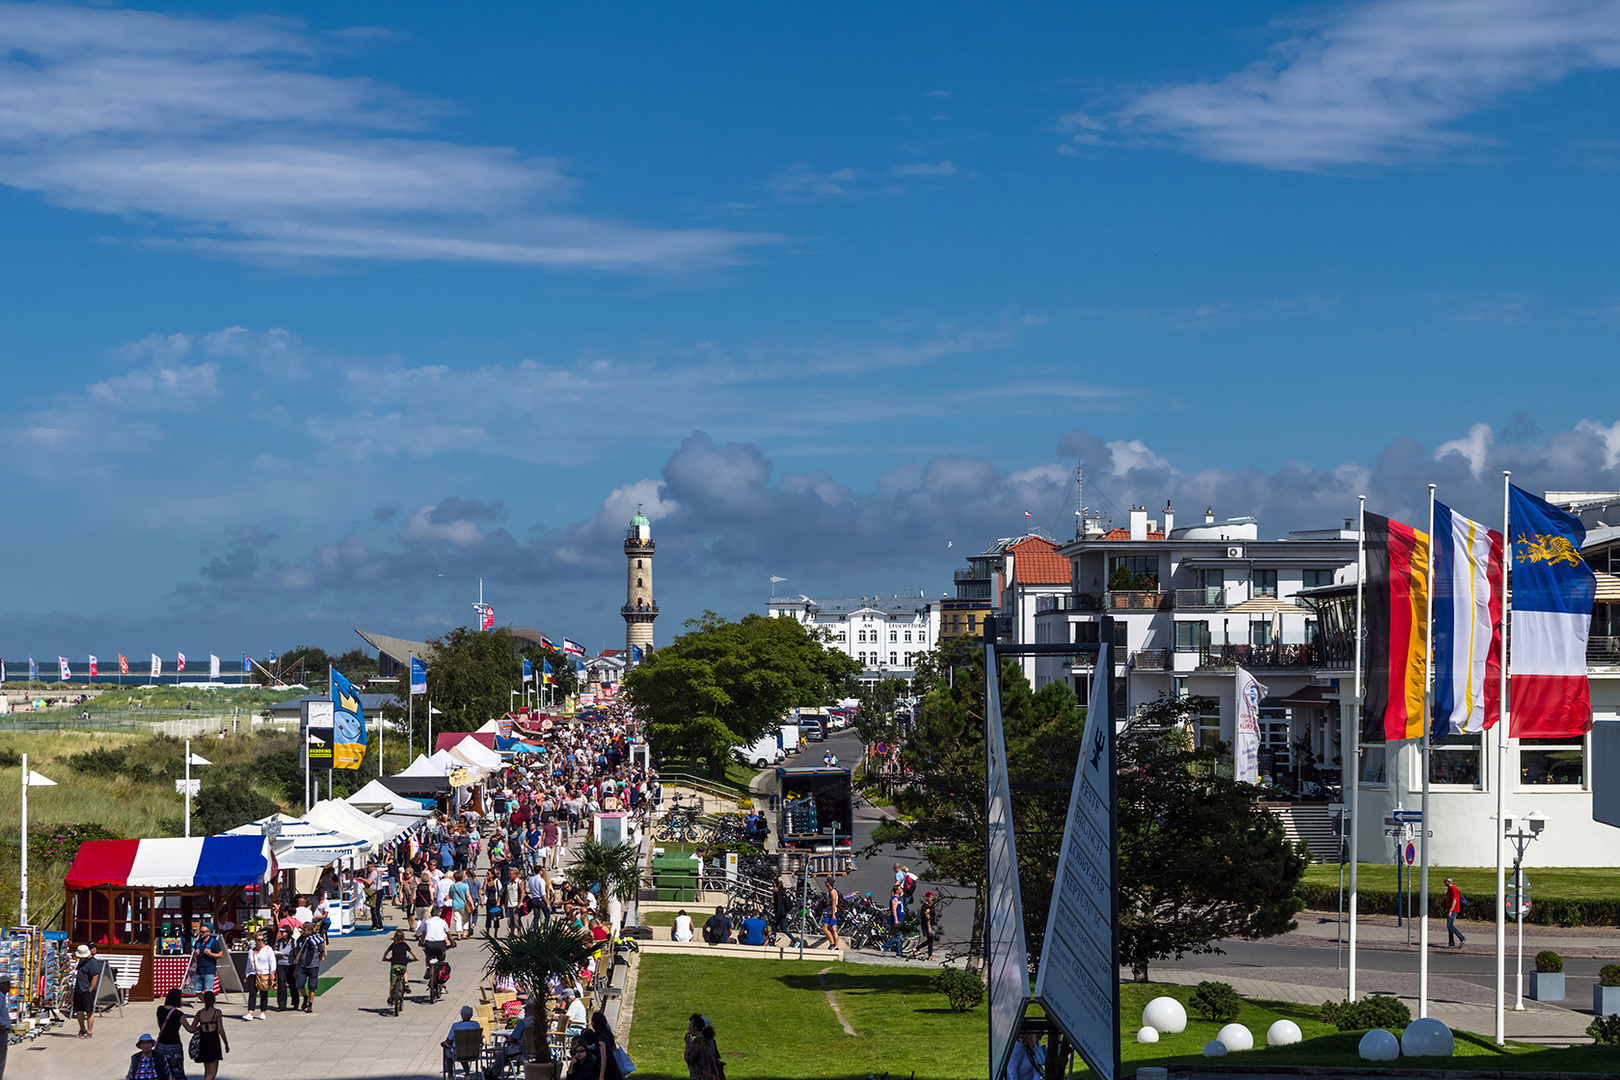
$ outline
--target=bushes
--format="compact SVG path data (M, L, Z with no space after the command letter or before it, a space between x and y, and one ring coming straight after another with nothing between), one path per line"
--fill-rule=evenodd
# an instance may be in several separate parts
M1620 1043L1620 1015L1609 1015L1596 1018L1586 1029L1586 1034L1599 1044L1611 1044Z
M1410 1009L1395 997L1374 994L1353 1003L1345 1001L1323 1003L1321 1007L1321 1019L1342 1031L1365 1030L1379 1028L1393 1031L1399 1030L1411 1022Z
M1615 987L1620 986L1620 964L1611 963L1601 966L1599 978L1599 985L1607 987Z
M978 975L960 969L944 968L931 980L931 989L946 996L952 1012L964 1012L979 1005L985 997L985 986Z
M1223 982L1206 981L1200 982L1189 998L1189 1006L1202 1019L1224 1023L1236 1019L1244 1005L1242 999L1230 985Z
M1577 899L1537 896L1524 921L1527 925L1584 926L1620 926L1620 897ZM1358 889L1358 909L1362 915L1395 915L1399 909L1399 894L1393 891L1369 888L1364 885ZM1326 885L1307 881L1301 886L1306 909L1333 912L1340 902L1337 884ZM1494 922L1493 896L1480 897L1476 894L1474 902L1463 907L1458 920ZM1431 895L1430 916L1444 919L1443 893L1435 893Z
M71 860L76 854L81 843L91 841L122 839L118 834L107 829L98 823L83 822L74 824L31 823L29 830L30 856L46 863Z
M22 763L22 755L10 746L0 747L0 768L19 768Z
M74 754L68 757L64 763L76 773L110 776L124 772L128 764L128 756L123 749L103 747L98 747L90 750Z
M1537 953L1535 959L1535 971L1542 974L1562 973L1564 969L1562 957L1553 950L1544 950Z

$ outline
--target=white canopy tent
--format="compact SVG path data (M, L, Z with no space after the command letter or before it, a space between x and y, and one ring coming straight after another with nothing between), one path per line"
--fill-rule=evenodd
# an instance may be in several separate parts
M271 843L278 867L283 870L325 867L343 858L360 853L367 845L366 840L343 831L328 828L303 820L278 813L264 819L229 830L226 835L262 835L264 823L276 819L280 824L280 835Z
M462 758L457 757L446 750L438 750L428 759L428 763L438 769L437 775L448 775L453 769L464 768L468 770L474 783L482 779L485 770Z
M366 846L371 849L379 848L389 836L388 831L382 823L339 800L324 800L311 807L304 817L307 821L319 826L360 836L364 839Z
M440 767L425 755L419 754L413 762L397 774L401 776L440 777L446 775L448 769Z
M468 737L451 748L451 752L488 773L503 768L506 764L500 754L475 739Z

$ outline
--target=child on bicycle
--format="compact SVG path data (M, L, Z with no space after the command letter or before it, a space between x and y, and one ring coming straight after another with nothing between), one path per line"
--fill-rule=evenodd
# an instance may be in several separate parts
M392 996L392 989L395 979L400 980L402 993L408 992L408 964L419 959L408 945L404 930L396 930L392 942L385 951L384 959L390 963L390 1004Z

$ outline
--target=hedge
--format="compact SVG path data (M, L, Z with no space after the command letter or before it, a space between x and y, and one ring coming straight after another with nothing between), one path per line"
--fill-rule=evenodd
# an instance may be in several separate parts
M1550 899L1532 896L1531 907L1525 918L1526 924L1562 926L1620 926L1620 897L1597 899ZM1358 911L1362 914L1395 916L1399 913L1400 894L1394 891L1362 888L1358 894ZM1301 886L1305 908L1317 911L1337 911L1340 895L1337 885L1328 886L1306 882ZM1495 914L1492 897L1475 898L1461 909L1460 920L1494 923ZM1431 918L1445 918L1444 892L1431 892L1429 910Z

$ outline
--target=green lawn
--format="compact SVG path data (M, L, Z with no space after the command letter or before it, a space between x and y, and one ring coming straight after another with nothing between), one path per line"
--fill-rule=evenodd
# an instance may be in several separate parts
M674 758L665 758L660 775L667 776L678 773L691 775L720 787L734 789L739 797L747 797L749 793L749 784L757 774L758 770L733 760L728 760L724 776L711 775L706 763Z
M1530 879L1532 899L1562 899L1581 900L1604 899L1620 894L1620 868L1541 868L1527 864L1525 872ZM1430 893L1443 894L1445 877L1453 877L1463 894L1472 898L1488 898L1495 895L1495 868L1430 867ZM1363 888L1393 891L1396 887L1396 874L1393 864L1360 864L1357 883ZM1338 888L1338 866L1316 864L1307 868L1305 881L1310 884Z
M642 912L639 917L641 925L652 927L672 927L677 913L672 911L654 911L650 912Z
M864 1079L874 1073L916 1074L917 1080L950 1080L983 1075L986 1069L986 1012L983 1006L963 1014L950 1013L943 997L928 990L931 970L845 963L765 961L738 958L642 954L628 1048L637 1065L636 1080L674 1080L688 1076L682 1056L684 1032L691 1012L709 1015L726 1064L728 1080L763 1080L831 1077ZM825 978L855 1036L847 1035L832 1012L817 973L829 968Z

